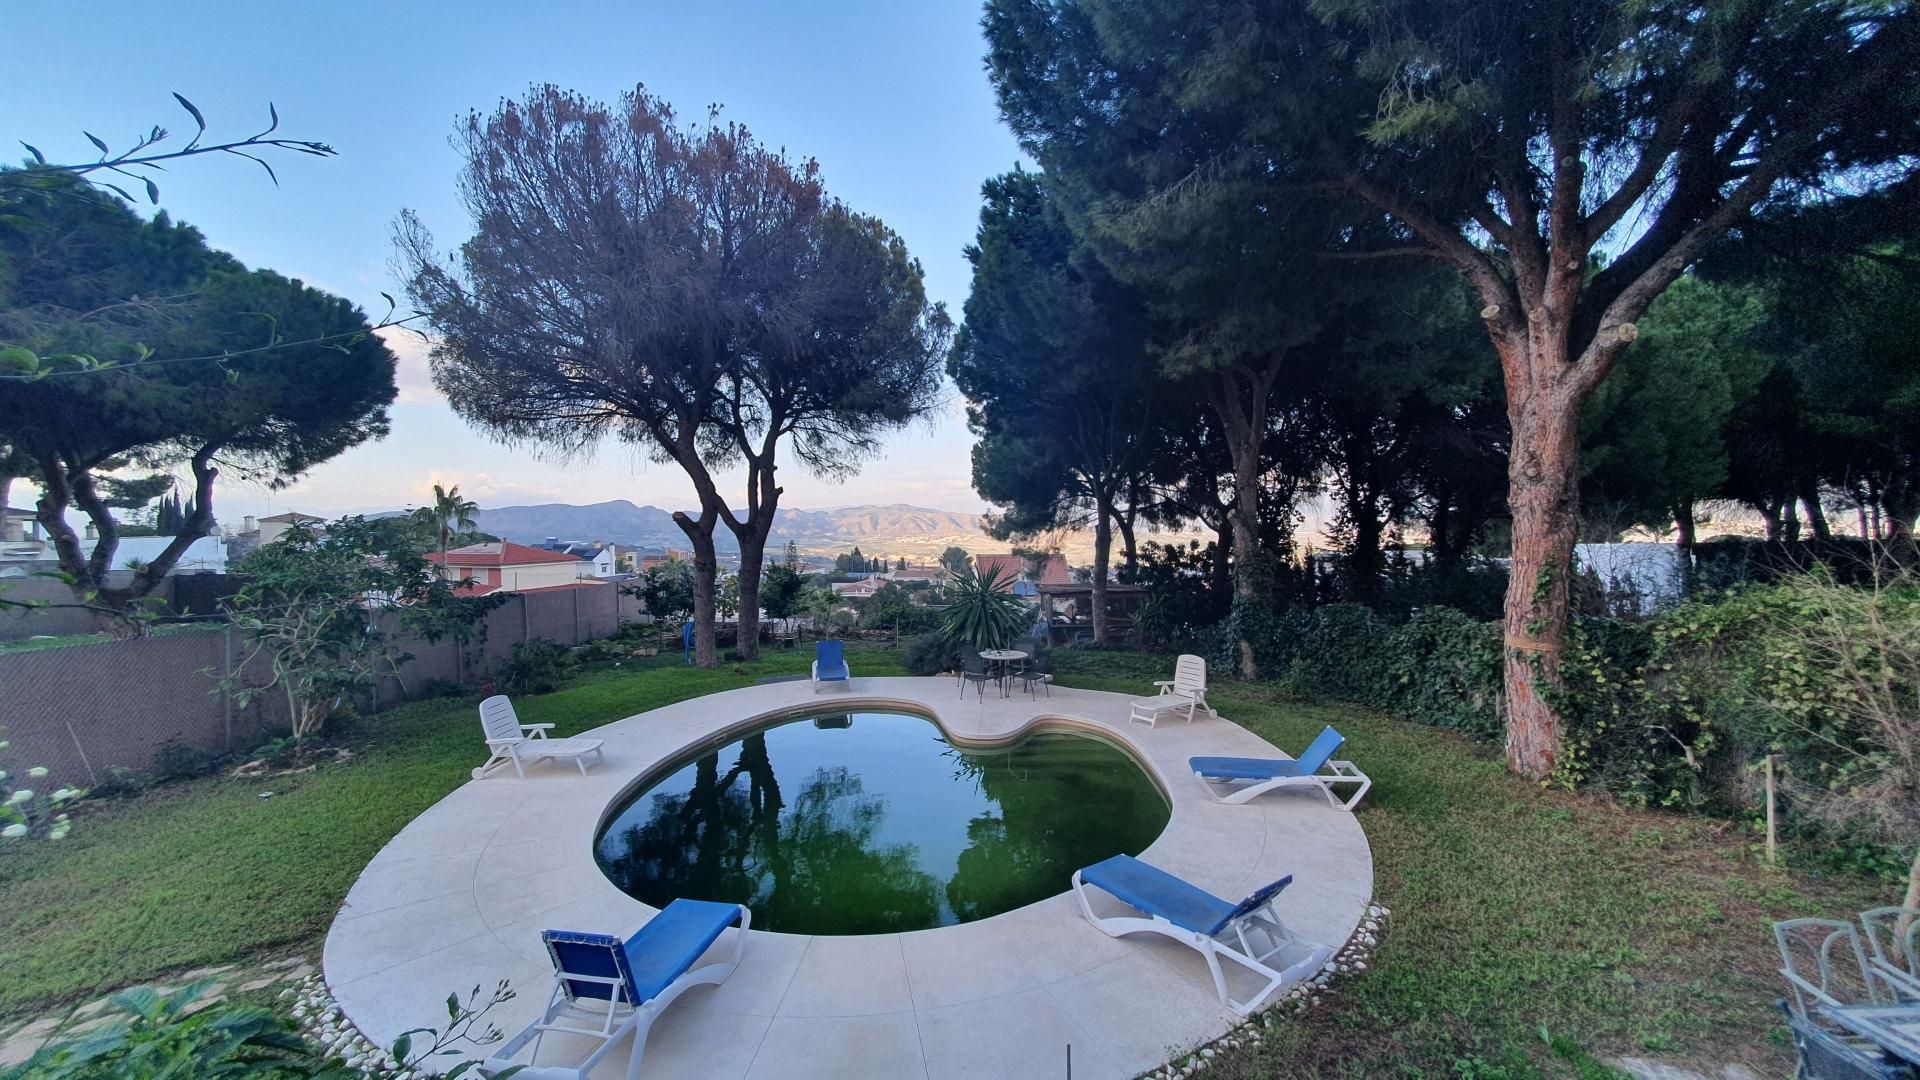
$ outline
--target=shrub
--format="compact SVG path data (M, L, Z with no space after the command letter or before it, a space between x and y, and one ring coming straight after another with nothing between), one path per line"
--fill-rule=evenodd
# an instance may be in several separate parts
M502 664L498 676L498 684L501 691L511 695L548 693L557 689L578 665L578 660L569 649L553 641L542 639L534 639L514 644L510 657Z
M903 657L903 665L910 674L921 676L939 675L956 670L961 662L962 648L942 634L935 632L921 635L908 646Z
M170 738L156 750L152 778L159 782L193 778L210 774L218 770L226 759L224 754L190 745L176 738Z
M1033 621L1029 605L1001 589L1007 582L994 570L983 576L970 566L954 575L946 590L949 605L941 614L943 629L947 637L977 650L1004 648L1023 633Z
M51 1080L73 1077L144 1080L178 1076L220 1080L226 1078L344 1077L350 1074L319 1059L288 1022L261 1007L218 1005L188 1014L187 1008L210 989L210 982L201 982L166 998L145 987L113 995L112 1006L126 1018L77 1038L49 1043L21 1064L0 1071L0 1080Z
M423 682L420 689L420 695L423 699L464 697L471 691L459 681L440 678L431 678Z

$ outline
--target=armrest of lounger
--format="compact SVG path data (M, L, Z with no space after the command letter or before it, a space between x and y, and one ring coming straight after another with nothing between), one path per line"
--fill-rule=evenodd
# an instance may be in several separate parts
M524 736L528 738L543 738L555 725L551 723L542 723L538 724L523 724L519 725Z

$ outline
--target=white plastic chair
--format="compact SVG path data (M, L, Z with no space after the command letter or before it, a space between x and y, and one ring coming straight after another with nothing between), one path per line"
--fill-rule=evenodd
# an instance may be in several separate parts
M486 763L472 771L473 779L481 779L496 767L510 762L520 778L525 779L525 764L544 759L553 760L572 758L583 776L587 771L587 757L603 762L603 740L588 738L548 739L547 734L554 724L520 724L508 696L494 695L480 702L479 712L490 756Z
M1187 720L1191 722L1197 709L1205 707L1211 716L1213 711L1206 703L1206 667L1204 658L1191 654L1183 654L1177 658L1174 679L1154 682L1158 692L1155 697L1130 701L1130 721L1141 722L1154 727L1159 715L1166 712L1185 710Z

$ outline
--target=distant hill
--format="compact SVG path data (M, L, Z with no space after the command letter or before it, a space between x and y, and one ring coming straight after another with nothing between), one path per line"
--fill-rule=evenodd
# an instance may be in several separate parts
M833 554L858 545L865 552L932 562L946 546L957 545L970 550L1004 550L1005 545L987 538L980 515L895 504L882 506L857 506L817 510L786 508L777 511L775 529L769 545L770 555L790 541L810 554ZM540 544L547 538L606 541L648 548L685 548L688 541L667 510L621 499L585 505L559 503L483 508L475 515L478 529L517 543ZM723 553L738 553L733 536L723 527L716 531L716 547Z

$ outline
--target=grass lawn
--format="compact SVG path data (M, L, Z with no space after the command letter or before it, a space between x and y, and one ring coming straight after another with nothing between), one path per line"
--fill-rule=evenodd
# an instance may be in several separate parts
M1740 830L1703 819L1626 809L1602 799L1551 792L1506 777L1494 747L1355 710L1289 703L1264 686L1224 686L1211 696L1223 714L1288 748L1300 748L1327 722L1349 735L1349 751L1377 780L1360 815L1374 848L1379 900L1394 911L1373 969L1254 1051L1214 1059L1223 1076L1408 1075L1485 1078L1593 1074L1566 1045L1597 1056L1637 1054L1681 1062L1745 1061L1766 1075L1784 1074L1789 1052L1777 1035L1770 1003L1779 992L1768 922L1802 914L1849 914L1892 898L1894 885L1764 869ZM420 702L363 722L344 734L357 753L353 762L259 782L208 778L89 808L67 842L0 847L0 1016L20 1015L180 970L289 948L315 951L348 887L371 856L410 819L464 781L481 756L470 698ZM556 723L559 736L669 702L806 669L810 649L709 672L688 671L675 656L588 671L563 691L518 702L523 721ZM1063 685L1138 692L1171 661L1122 653L1057 653ZM897 650L858 648L851 661L860 674L898 673ZM1558 1054L1547 1047L1542 1030L1564 1041Z

